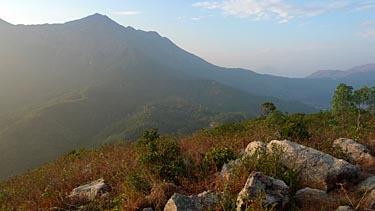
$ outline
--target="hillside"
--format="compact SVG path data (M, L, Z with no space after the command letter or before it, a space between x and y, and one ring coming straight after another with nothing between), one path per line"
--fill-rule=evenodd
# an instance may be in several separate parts
M169 40L153 32L146 32L122 26L103 15L96 14L85 18L63 24L28 25L12 25L4 22L0 23L1 42L0 57L0 121L0 178L11 176L54 159L61 154L84 147L93 147L101 144L115 141L137 139L142 130L158 127L161 133L184 134L232 120L239 120L259 114L259 104L272 100L282 111L295 112L312 112L316 110L299 102L293 102L265 96L261 93L253 94L203 76L210 76L225 69L214 66L180 49Z
M218 193L223 192L226 197L213 210L235 210L237 195L251 172L260 171L277 179L282 179L290 188L289 203L288 207L281 208L273 207L264 208L257 200L264 200L260 197L248 205L250 209L259 210L334 210L340 205L349 205L354 207L358 210L366 210L368 205L360 198L367 197L369 193L357 191L355 186L375 172L372 166L364 166L358 179L349 180L341 186L337 183L333 183L329 190L317 191L324 196L317 199L310 196L311 202L301 203L295 195L296 191L306 186L301 177L281 163L277 156L255 157L261 161L249 159L238 167L229 180L222 179L220 171L223 163L241 157L247 144L255 140L267 143L275 139L288 139L300 144L314 148L328 154L353 162L349 156L348 151L343 151L333 145L334 140L340 137L355 137L357 141L368 147L370 153L375 153L375 143L371 140L375 139L374 127L375 123L374 115L369 113L362 114L364 124L359 130L355 125L356 113L348 113L344 121L342 115L335 115L330 112L323 112L309 115L299 114L283 114L278 111L268 116L244 121L240 123L229 123L210 129L197 132L192 135L180 138L169 136L159 137L154 129L144 133L137 142L123 142L108 145L92 150L81 150L73 151L53 162L33 170L23 175L6 180L0 183L0 207L4 210L17 210L21 209L32 210L74 210L83 205L80 210L141 210L147 207L151 207L155 210L163 210L165 203L173 193L177 192L184 195L197 194L210 189ZM70 193L75 187L85 184L103 177L109 188L105 190L108 194L96 197L93 201L77 200L68 197ZM322 166L323 162L313 168L319 170ZM308 187L317 187L310 182Z
M366 64L368 65L357 66L345 71L339 70L323 70L313 73L307 77L306 78L314 79L325 78L344 81L348 82L350 80L371 81L375 80L375 64Z

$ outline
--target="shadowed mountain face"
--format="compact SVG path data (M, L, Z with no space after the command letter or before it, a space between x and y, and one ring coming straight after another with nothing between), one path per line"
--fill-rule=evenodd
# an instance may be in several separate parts
M214 66L195 56L179 48L170 41L154 32L146 32L122 26L103 15L96 14L83 19L62 24L52 24L28 26L24 25L13 25L0 21L0 101L0 178L16 174L51 160L64 153L83 147L91 147L110 142L137 138L142 130L157 127L162 134L168 133L183 134L228 121L239 120L259 114L259 105L266 101L273 101L281 110L292 112L302 111L311 112L316 110L301 103L282 100L269 96L262 96L262 88L258 88L252 92L232 85L237 77L244 73L246 77L259 76L251 71L226 69Z
M334 90L340 81L329 79L296 79L258 74L249 70L224 68L213 65L194 55L183 50L167 39L154 32L147 32L120 25L103 15L97 14L79 20L60 24L32 25L13 25L0 21L0 148L0 177L5 177L54 159L58 156L71 150L121 140L136 139L142 130L157 127L161 133L187 134L195 130L229 121L238 120L259 114L259 104L268 101L274 102L280 110L291 112L314 112L316 108L327 108ZM352 80L353 85L361 85L362 81Z

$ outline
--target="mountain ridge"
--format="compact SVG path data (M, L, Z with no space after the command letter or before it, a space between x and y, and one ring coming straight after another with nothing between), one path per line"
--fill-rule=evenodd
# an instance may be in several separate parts
M336 79L349 77L354 75L359 74L375 73L375 63L369 63L369 64L358 66L356 66L348 70L342 71L344 70L322 70L315 72L305 78L317 79L318 78L327 78Z

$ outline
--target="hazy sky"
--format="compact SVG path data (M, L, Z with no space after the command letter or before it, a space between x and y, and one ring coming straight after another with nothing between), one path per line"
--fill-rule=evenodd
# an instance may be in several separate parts
M375 0L262 0L218 0L210 1L188 0L0 0L0 18L14 24L60 23L80 18L95 13L104 14L125 26L129 25L139 29L157 31L162 35L169 38L181 47L217 65L229 67L241 67L264 73L288 76L305 76L312 72L322 69L347 69L353 66L371 63L375 63Z

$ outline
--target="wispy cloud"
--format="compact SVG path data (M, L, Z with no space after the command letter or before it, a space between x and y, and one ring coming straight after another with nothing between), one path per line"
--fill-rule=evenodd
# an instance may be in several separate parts
M355 8L364 10L365 9L372 9L375 4L369 3L363 4L353 0L344 0L340 1L324 0L315 1L312 3L293 3L287 0L220 0L218 1L205 1L194 3L193 6L213 10L217 10L221 11L226 15L244 18L249 18L256 21L263 20L271 20L276 21L279 23L286 23L295 18L308 17L312 17L335 11Z
M139 11L114 11L116 12L112 12L112 14L119 15L138 15L143 13Z
M362 21L361 26L370 26L374 25L375 27L375 20L368 20L363 22Z
M369 28L365 30L359 34L361 37L366 38L375 38L375 28Z

